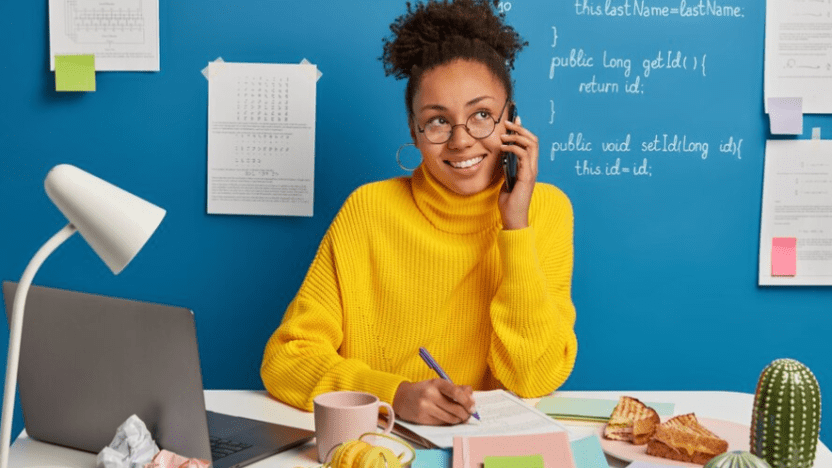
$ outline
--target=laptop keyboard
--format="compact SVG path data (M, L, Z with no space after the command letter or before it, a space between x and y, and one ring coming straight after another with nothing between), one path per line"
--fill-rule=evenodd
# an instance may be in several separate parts
M250 447L253 446L242 442L238 442L213 436L209 436L210 442L212 459L215 461Z

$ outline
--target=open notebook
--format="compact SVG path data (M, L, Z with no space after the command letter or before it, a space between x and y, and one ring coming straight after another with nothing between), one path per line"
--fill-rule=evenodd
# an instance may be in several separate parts
M455 436L493 436L550 432L564 432L568 440L573 437L565 427L531 405L504 390L494 390L492 391L479 391L474 393L477 409L481 418L478 422L474 417L465 423L451 426L429 426L397 421L394 432L407 440L427 448L452 448Z

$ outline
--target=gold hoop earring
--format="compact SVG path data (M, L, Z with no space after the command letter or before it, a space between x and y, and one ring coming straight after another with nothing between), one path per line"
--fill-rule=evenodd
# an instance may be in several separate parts
M416 167L412 168L405 167L402 163L400 158L400 154L403 148L408 147L406 146L411 146L415 147L415 143L406 143L402 145L401 145L396 152L396 160L399 167L405 171L410 172L414 171L418 166L418 164Z

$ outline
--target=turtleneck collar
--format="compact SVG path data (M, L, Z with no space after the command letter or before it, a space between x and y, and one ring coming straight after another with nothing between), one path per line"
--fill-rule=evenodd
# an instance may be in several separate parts
M413 173L411 180L412 193L416 204L424 216L439 230L455 234L470 234L497 228L501 225L500 211L497 204L502 185L502 178L494 182L482 191L476 194L465 196L457 194L448 189L432 176L421 164Z

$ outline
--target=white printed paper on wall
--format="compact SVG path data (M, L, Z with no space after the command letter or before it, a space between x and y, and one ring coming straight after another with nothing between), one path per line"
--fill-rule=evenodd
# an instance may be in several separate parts
M769 140L766 147L759 259L759 285L832 285L832 140ZM788 265L785 269L777 265L784 262ZM784 242L789 244L787 248L783 249ZM788 267L789 260L794 262Z
M803 114L832 113L832 93L827 92L832 81L832 3L824 1L788 0L767 0L766 6L765 79L765 98L766 112L770 111L767 106L768 98L803 98Z
M54 55L67 55L94 54L96 71L160 71L159 40L159 7L158 0L49 0L50 50L50 70L54 70Z
M308 216L313 216L315 119L317 66L310 64L272 64L213 62L209 64L208 141L207 207L210 214L234 214Z

